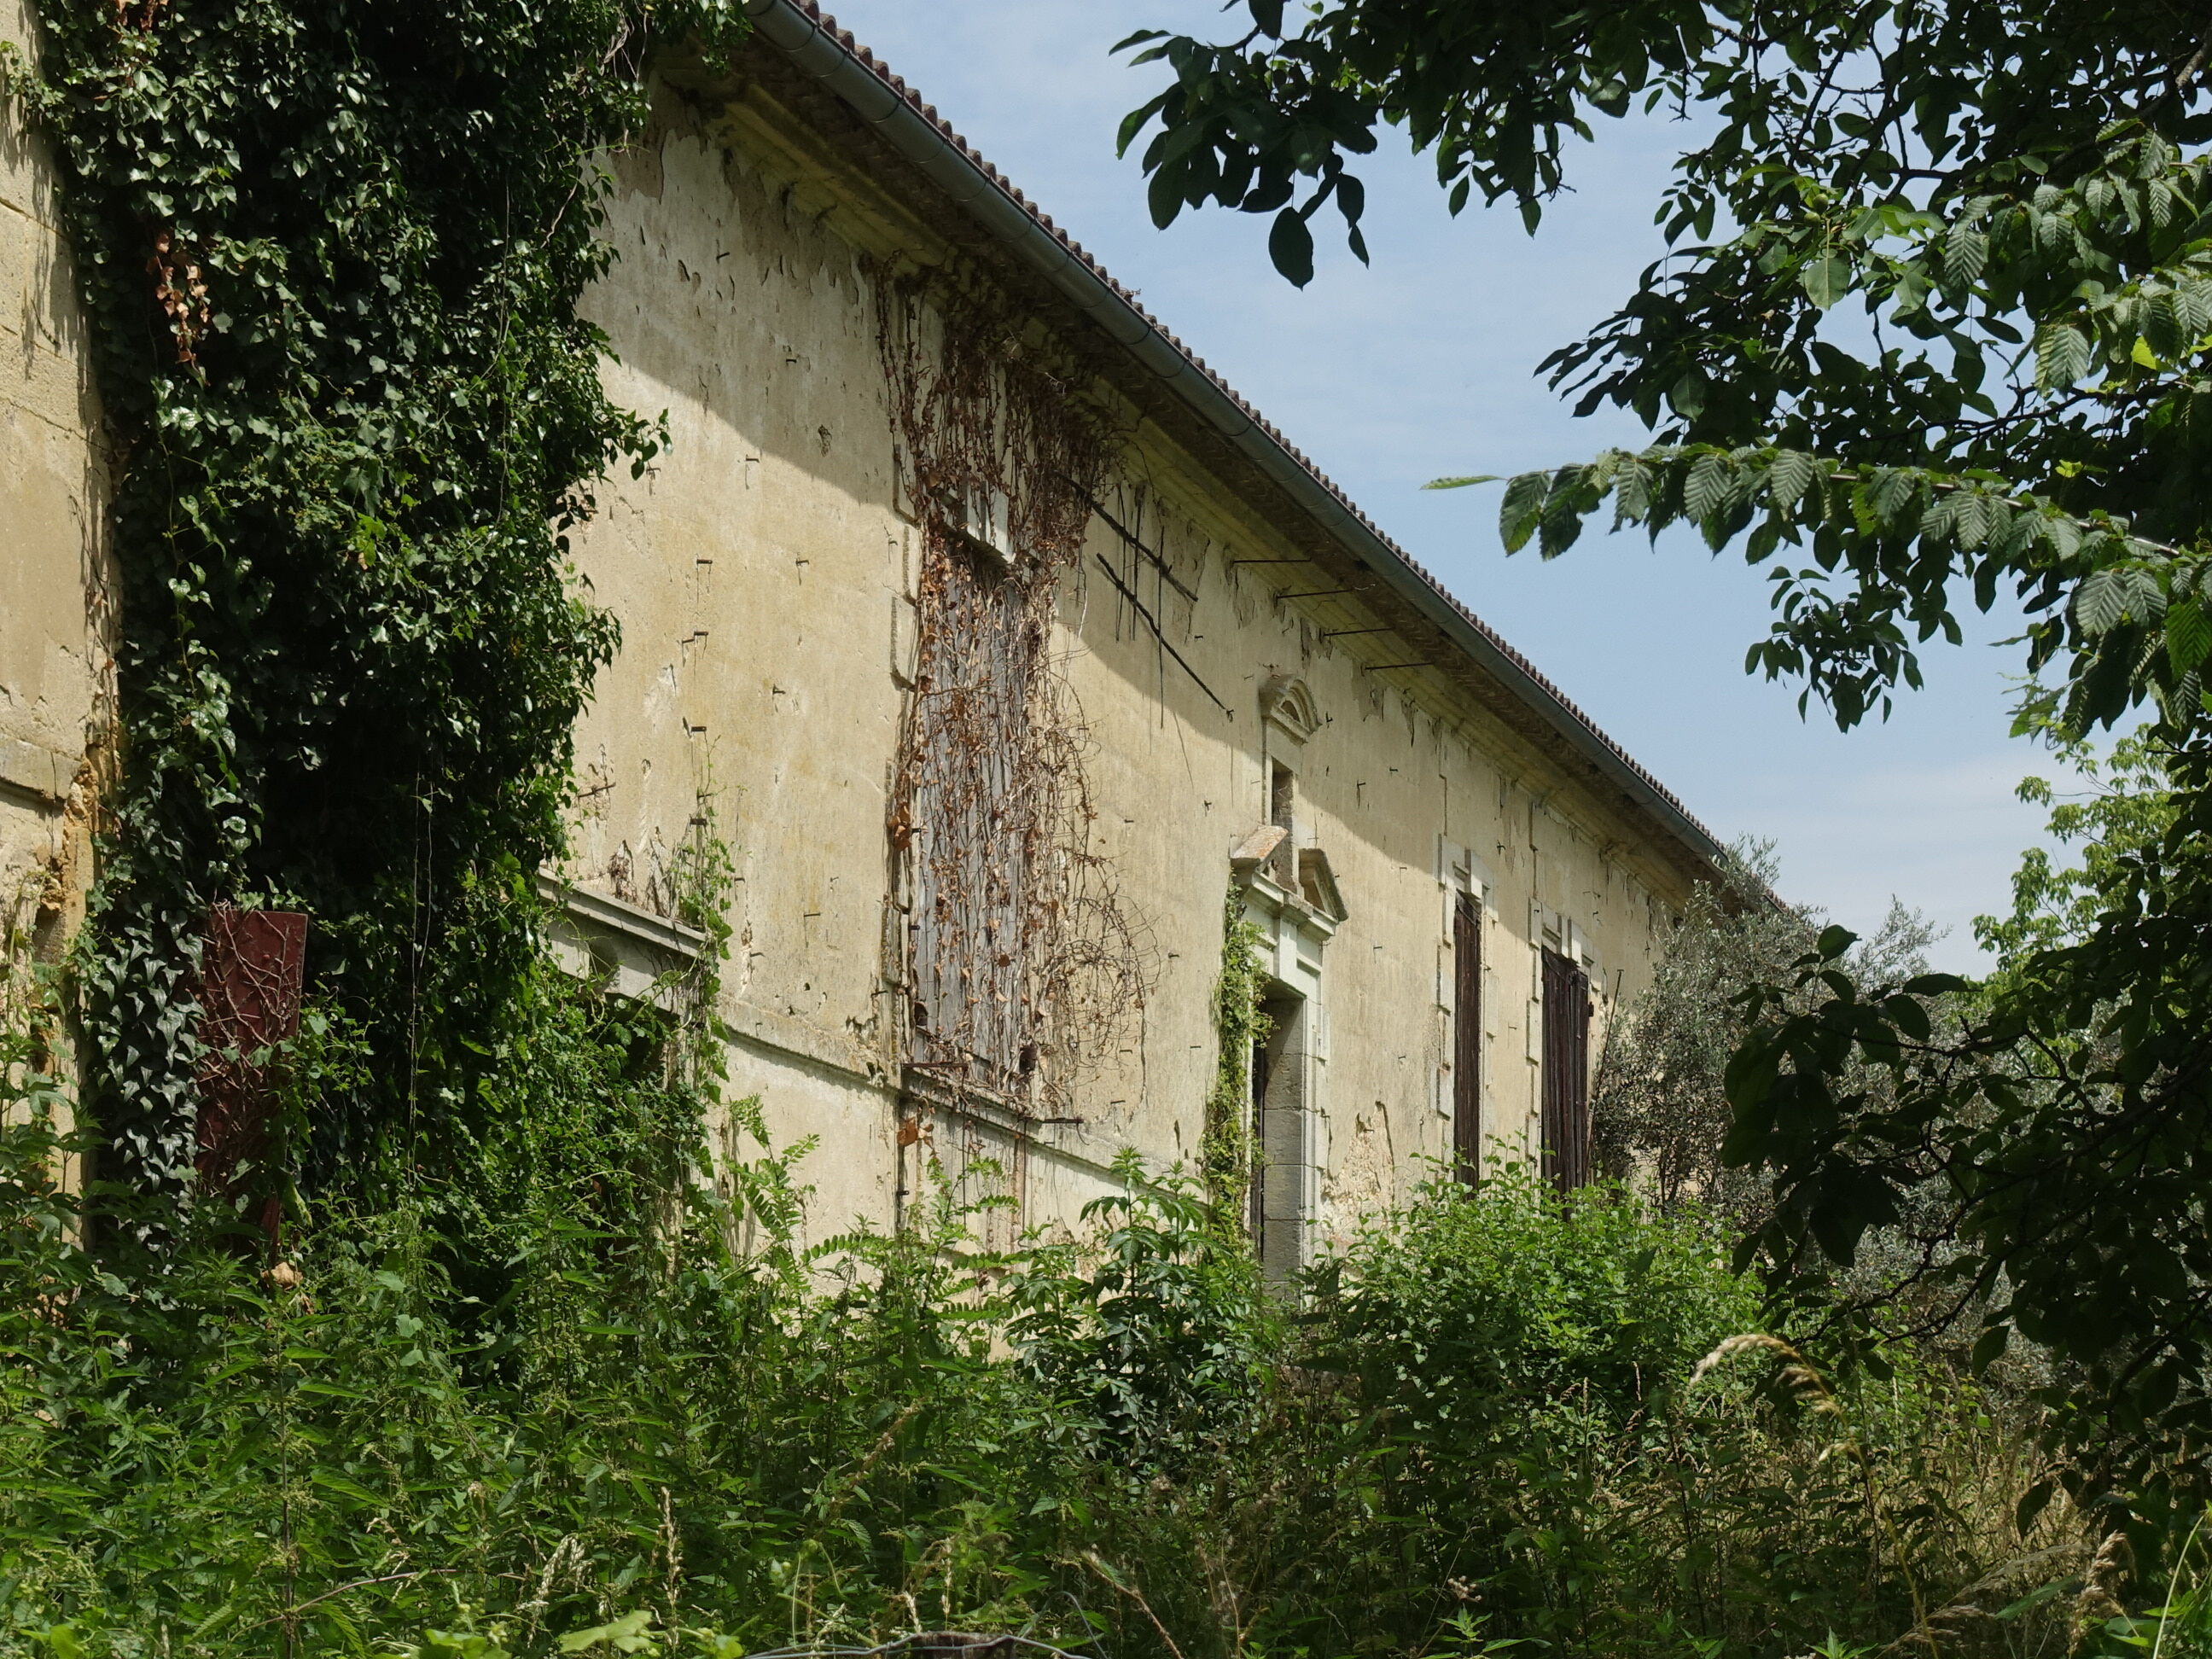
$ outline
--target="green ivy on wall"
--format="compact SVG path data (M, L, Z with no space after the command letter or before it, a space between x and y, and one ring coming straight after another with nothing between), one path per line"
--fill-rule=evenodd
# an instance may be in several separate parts
M1241 1217L1249 1195L1259 1152L1252 1123L1252 1071L1255 1050L1271 1035L1272 1024L1262 1006L1267 979L1262 929L1244 913L1242 888L1232 886L1224 902L1223 958L1215 993L1215 1019L1218 1046L1215 1079L1207 1099L1201 1164L1206 1189L1224 1216Z
M121 774L80 969L89 1101L132 1185L182 1193L193 1155L194 957L211 902L292 905L311 913L310 987L362 1037L362 1062L316 1101L311 1180L440 1165L473 1116L537 954L532 879L561 844L574 724L618 636L568 578L568 532L592 512L593 483L617 464L641 471L660 441L651 424L610 402L598 376L605 340L575 308L611 256L599 234L605 180L594 159L642 122L646 55L655 39L691 33L719 46L743 33L734 0L139 0L90 5L40 0L38 73L15 58L9 78L53 149L112 452Z

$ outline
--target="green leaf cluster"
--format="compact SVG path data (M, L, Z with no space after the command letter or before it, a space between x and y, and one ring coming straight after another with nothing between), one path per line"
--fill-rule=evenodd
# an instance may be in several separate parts
M1637 526L1654 538L1674 525L1692 525L1716 550L1740 539L1747 562L1765 568L1778 620L1746 657L1747 670L1805 682L1801 707L1819 697L1844 727L1891 708L1895 689L1922 683L1918 647L1936 637L1957 642L1959 589L1984 611L2005 597L2027 612L2029 669L2060 663L2069 677L2063 701L2063 730L2075 734L2118 720L2145 701L2187 724L2208 709L2202 665L2212 639L2205 613L2208 556L2146 540L2126 518L2101 512L2078 517L2046 495L2008 489L1996 476L1885 465L1863 468L1786 447L1684 445L1605 453L1593 461L1510 478L1500 509L1500 534L1510 551L1534 543L1547 559L1572 547L1589 518L1610 501L1613 528Z
M1686 526L1767 574L1776 619L1746 660L1853 726L1921 682L1923 647L1961 639L1967 609L2022 611L2021 730L2068 744L2140 720L2128 800L2094 815L2100 839L2079 878L2030 861L2002 970L1984 990L1850 969L1844 941L1824 939L1747 995L1747 1041L1729 1068L1730 1162L1776 1188L1776 1217L1753 1244L1784 1296L1849 1261L1870 1229L1914 1240L1912 1283L1869 1316L1986 1322L1985 1359L2019 1331L2056 1355L2047 1425L2072 1452L2071 1490L2154 1529L2200 1501L2208 1430L2204 1173L2212 1167L2212 992L2203 943L2212 925L2212 719L2206 561L2212 553L2212 201L2206 191L2212 105L2202 18L2120 0L1867 0L1775 9L1735 0L1500 9L1471 0L1322 0L1291 21L1255 6L1241 39L1146 40L1174 82L1133 117L1159 207L1284 205L1359 204L1341 182L1389 125L1434 158L1451 204L1514 202L1531 229L1605 116L1691 116L1653 215L1668 246L1609 318L1546 360L1551 380L1585 415L1612 404L1644 422L1652 443L1507 482L1500 525L1508 546L1563 553L1608 501L1614 527ZM1962 1027L1929 1022L1930 996L1967 1009Z

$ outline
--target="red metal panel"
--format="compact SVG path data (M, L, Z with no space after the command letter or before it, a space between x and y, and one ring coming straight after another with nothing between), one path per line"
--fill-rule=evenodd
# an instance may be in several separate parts
M271 1130L276 1079L271 1049L298 1032L307 920L304 913L240 909L220 905L210 911L203 954L199 988L201 1043L197 1169L205 1187L235 1199L267 1186L264 1172L274 1147ZM278 1199L264 1191L259 1219L273 1255L276 1243Z

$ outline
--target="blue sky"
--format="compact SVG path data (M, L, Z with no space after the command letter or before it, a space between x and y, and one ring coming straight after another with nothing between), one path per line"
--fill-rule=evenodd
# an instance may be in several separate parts
M1613 128L1572 161L1572 186L1532 241L1510 211L1449 218L1426 162L1399 155L1369 167L1370 269L1327 246L1316 282L1301 292L1278 279L1266 261L1263 220L1213 211L1152 228L1137 166L1112 154L1119 118L1157 88L1158 69L1131 70L1109 48L1144 26L1212 33L1230 21L1204 0L844 0L836 14L1332 476L1378 523L1566 690L1724 840L1751 835L1777 842L1783 893L1865 932L1879 923L1893 895L1950 933L1934 951L1940 966L1973 971L1972 915L2003 908L2020 850L2040 839L2040 814L2013 798L2021 775L2055 769L2047 754L2006 737L2013 652L1992 647L2011 628L1985 624L1964 648L1928 647L1926 690L1903 696L1890 722L1846 734L1796 713L1796 689L1747 678L1742 655L1767 624L1763 580L1732 554L1717 562L1698 544L1591 535L1559 562L1504 555L1495 527L1498 488L1425 493L1420 484L1441 474L1513 472L1643 440L1641 428L1618 413L1576 421L1534 375L1542 356L1609 313L1661 246L1650 215L1678 136L1662 120Z

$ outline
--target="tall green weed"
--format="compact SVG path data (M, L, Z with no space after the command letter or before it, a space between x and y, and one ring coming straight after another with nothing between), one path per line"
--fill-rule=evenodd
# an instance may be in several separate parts
M50 1085L16 1099L1 1138L0 1652L118 1656L499 1651L529 1656L610 1624L658 1651L718 1653L947 1628L1007 1629L1111 1654L1171 1658L1504 1651L1772 1656L1895 1638L2025 1547L2003 1518L2032 1473L1990 1403L1948 1370L1898 1354L1888 1381L1836 1383L1757 1346L1698 1370L1724 1340L1757 1328L1759 1305L1694 1216L1659 1217L1611 1188L1565 1200L1511 1171L1471 1196L1453 1182L1373 1223L1293 1301L1265 1287L1246 1248L1196 1190L1139 1182L1094 1206L1081 1236L993 1255L950 1206L892 1238L860 1232L802 1249L803 1148L707 1174L629 1012L574 988L547 1006L479 1170L425 1182L422 1201L374 1212L329 1202L302 1219L275 1275L215 1228L165 1258L80 1249L85 1198L49 1180L64 1121ZM2005 1628L2025 1651L2063 1608L2057 1601Z

